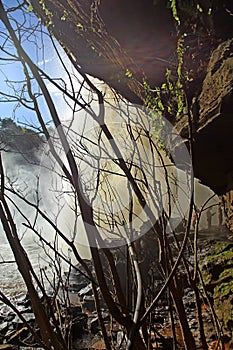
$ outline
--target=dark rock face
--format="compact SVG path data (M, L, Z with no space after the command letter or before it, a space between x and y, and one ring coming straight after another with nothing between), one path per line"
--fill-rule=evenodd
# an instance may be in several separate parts
M164 1L157 1L156 6L153 1L146 1L138 0L134 1L115 0L111 1L101 2L100 7L100 14L110 35L117 39L124 51L132 60L135 65L127 68L141 80L142 77L141 72L152 86L156 83L158 85L164 81L164 76L166 68L174 64L174 52L176 48L176 39L175 28L172 13L168 6L164 6Z
M194 157L193 164L195 176L200 179L203 183L210 187L219 195L223 195L227 225L232 231L233 227L233 126L233 120L232 116L233 106L233 39L229 39L221 43L213 52L210 58L205 78L202 85L200 94L193 102L192 108L193 114L194 150ZM177 125L178 130L183 137L187 138L188 134L187 127L187 117L183 116Z
M206 77L204 81L201 93L198 99L199 107L199 117L197 123L196 142L195 151L198 156L194 161L194 165L197 177L201 178L219 194L225 193L228 189L227 186L232 175L233 153L233 120L232 116L233 104L233 39L221 43L211 56Z
M97 1L85 0L69 2L56 2L49 0L43 1L45 12L38 1L32 0L32 4L35 12L47 25L51 19L50 29L59 40L75 58L85 72L103 80L118 91L129 100L135 103L141 103L142 85L143 77L152 85L158 85L163 82L166 69L174 64L174 54L176 47L176 32L171 10L160 0L155 5L153 1L134 0L126 1L121 0L101 1L97 6ZM126 75L127 70L132 74L132 78Z
M177 40L176 22L173 17L169 1L155 0L133 0L91 1L93 0L63 1L58 2L51 0L40 2L32 0L31 3L35 12L49 28L55 36L73 56L84 72L103 80L120 92L123 96L135 103L141 103L141 85L144 77L151 86L158 86L165 81L165 74L167 67L176 71L177 61L177 56L176 52ZM201 51L202 61L207 60L213 47L211 40L218 42L231 37L233 32L233 18L230 14L233 8L231 3L218 0L212 9L212 14L208 15L210 3L206 2L191 1L186 4L176 0L177 11L182 23L180 31L191 37L189 57L187 61L188 69L193 68L192 64L194 60L192 56L193 50ZM201 5L203 13L197 11L196 4ZM132 73L132 77L127 76L126 69ZM200 46L196 41L202 41ZM194 56L200 55L198 51ZM194 41L197 46L193 46Z
M233 39L221 43L211 55L205 78L201 87L200 94L193 100L192 107L194 142L194 173L202 182L212 188L219 195L226 193L232 187L233 155L233 120L232 116L233 102ZM184 116L176 125L178 131L184 138L188 138L187 116Z

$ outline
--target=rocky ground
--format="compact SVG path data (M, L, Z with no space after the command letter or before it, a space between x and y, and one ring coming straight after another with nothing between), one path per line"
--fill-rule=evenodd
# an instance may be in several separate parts
M228 350L233 348L232 325L233 316L232 307L233 290L232 287L232 277L228 279L227 286L228 293L219 293L219 296L214 289L218 291L222 289L219 279L219 274L214 276L212 272L221 267L221 271L225 271L224 275L230 275L230 266L232 266L232 250L233 244L229 241L221 242L223 241L209 240L203 239L198 255L200 263L200 269L202 270L206 286L207 298L201 286L202 293L201 310L208 347L209 350ZM201 344L200 337L198 319L196 309L194 291L188 286L184 286L184 295L183 300L187 312L189 324L195 339L199 344L197 349L201 350L203 349ZM170 336L172 341L172 331L168 311L166 311L166 306L162 306L157 309L155 314L160 315L157 323L155 318L155 325L161 334L168 339ZM177 341L181 344L181 348L184 349L182 346L182 338L179 326L178 318L175 318ZM213 310L215 310L219 321L219 331L216 327L213 314ZM226 249L227 260L220 257L222 249ZM219 261L215 259L217 258L214 252L218 250ZM211 280L212 284L206 283ZM227 270L229 274L226 273Z
M231 349L230 344L232 336L233 324L233 286L232 282L233 264L233 242L227 238L222 242L223 237L219 235L221 241L206 240L205 237L200 241L198 254L208 294L212 305L216 306L216 312L219 318L222 335L221 339L224 344L226 350ZM73 318L72 334L74 346L74 350L101 349L105 349L100 330L90 283L81 275L77 276L77 272L72 271L70 278L69 295ZM0 311L0 349L7 349L28 350L33 349L33 340L29 334L27 329L19 317L5 306L1 306ZM172 342L172 334L169 316L168 306L164 298L159 304L153 313L154 333L154 343L155 349L159 349L161 342L156 334L159 334ZM210 350L217 350L224 349L218 343L218 338L213 320L212 309L206 298L203 296L202 305L202 313L208 345ZM198 323L195 305L195 299L193 290L188 286L184 284L184 301L188 316L188 320L194 335L195 339L199 339ZM31 326L36 326L29 299L26 296L17 301L16 307ZM110 318L107 312L103 312L104 319L108 329L111 325L111 330L115 338L117 343L123 342L123 333L119 326L110 323ZM177 340L181 345L182 342L177 319L175 317ZM197 349L201 350L201 346Z

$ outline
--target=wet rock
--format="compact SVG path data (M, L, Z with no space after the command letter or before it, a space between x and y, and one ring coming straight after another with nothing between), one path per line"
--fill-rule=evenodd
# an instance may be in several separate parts
M123 346L126 345L125 336L124 332L123 331L119 331L118 333L117 331L117 343L118 347L119 345Z
M93 350L104 350L106 349L105 344L103 340L100 340L91 345L90 349Z
M93 296L84 296L83 300L82 305L83 310L88 310L89 312L93 312L95 309L95 301Z
M90 330L92 334L96 334L98 333L100 329L99 326L99 322L98 317L93 318L90 322Z
M70 307L69 310L70 315L71 313L72 318L76 318L77 317L82 313L82 309L81 306L73 306L75 307Z
M108 312L104 312L102 313L102 317L104 321L105 322L110 322L110 316Z
M79 291L86 287L86 282L83 282L79 283L70 283L69 287L69 291L78 293Z
M23 308L28 310L30 309L31 311L31 301L28 294L26 294L22 299L18 300L17 305L18 306L23 306Z
M69 280L69 291L75 293L77 293L84 288L90 283L90 281L86 276L85 278L86 273L81 265L79 265L77 266L78 270L74 269L68 272L63 273L68 276ZM88 266L92 271L93 267L90 261L86 260L85 261Z
M187 304L186 305L191 309L195 309L196 305L195 301L191 300L188 300Z
M80 298L83 298L85 295L90 296L91 296L93 292L92 290L92 286L93 285L89 284L88 285L81 289L78 293L78 296L79 294Z
M25 320L30 323L33 323L35 321L35 317L33 313L25 313L22 315ZM23 320L21 320L21 319L17 314L13 320L12 321L13 326L15 324L19 325L20 324L24 324Z
M87 330L87 326L88 316L84 313L80 313L77 317L73 319L72 326L72 334L73 340L80 339L83 335L85 331L86 328Z
M4 319L6 320L4 321L10 322L15 318L15 314L11 312L10 312L6 314Z
M198 325L198 321L196 319L192 319L189 323L191 327L192 328L196 328Z
M4 322L0 324L0 334L5 334L7 331L9 326L8 322Z
M71 307L81 306L81 302L79 297L77 293L69 293L69 299Z
M159 324L164 324L164 320L165 321L163 316L155 315L153 318L153 322Z

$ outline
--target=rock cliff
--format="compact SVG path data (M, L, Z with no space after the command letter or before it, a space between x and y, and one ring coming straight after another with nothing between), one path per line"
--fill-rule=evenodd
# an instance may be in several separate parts
M202 182L209 186L218 194L224 196L229 220L229 225L233 215L233 120L232 115L233 99L232 95L233 81L233 5L226 1L218 1L212 2L207 0L173 1L113 0L109 1L91 0L63 0L59 1L49 0L38 1L31 0L34 12L39 16L58 40L73 57L84 72L103 80L130 101L136 103L142 103L145 91L143 84L144 80L152 87L160 86L164 83L166 70L177 71L177 35L183 34L186 39L186 52L184 56L184 68L192 74L186 91L188 99L192 102L192 110L194 134L194 173ZM174 119L173 122L184 137L187 137L187 118L184 114L179 120ZM171 3L175 4L172 11L170 7Z

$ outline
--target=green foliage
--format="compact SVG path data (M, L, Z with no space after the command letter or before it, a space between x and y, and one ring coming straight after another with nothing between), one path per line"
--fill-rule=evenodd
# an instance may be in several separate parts
M77 27L82 30L84 30L84 26L80 23L77 23L76 26Z
M184 45L184 36L182 36L178 39L177 50L178 63L177 70L177 77L178 77L175 83L174 88L175 95L177 99L177 109L176 116L177 118L181 115L186 113L185 106L185 99L183 85L183 79L187 79L187 76L183 77L183 72L184 56L186 49Z
M203 11L203 9L199 3L196 5L198 12L202 13Z
M28 12L32 12L33 11L33 7L31 3L28 5L26 12L27 11Z
M149 109L153 111L156 111L161 116L165 108L164 107L163 102L161 98L161 89L157 88L156 90L152 90L149 84L145 81L143 83L145 92L144 105ZM163 88L166 85L162 85Z
M175 0L170 0L170 4L173 16L175 20L178 24L179 26L180 24L180 19L178 15L177 6L177 1Z
M148 110L147 109L147 114L150 118L153 123L154 127L153 134L157 139L157 145L160 149L164 149L164 145L162 141L164 138L165 127L164 123L163 112L165 108L162 101L161 96L161 91L157 90L155 94L151 94L151 89L149 85L145 80L143 83L145 91L145 94L144 105Z
M44 2L44 0L39 0L39 3L46 16L46 20L45 24L47 28L48 28L53 25L53 14L46 6Z
M203 21L203 14L211 16L214 11L215 11L217 4L218 3L214 4L214 2L210 2L209 7L207 4L204 8L201 3L196 0L186 0L188 1L180 0L169 0L172 13L173 17L179 26L182 25L182 19L184 14L186 15L183 17L188 17L193 21L197 20L197 18L202 18Z
M167 69L166 74L166 80L160 87L153 90L146 84L144 82L144 86L146 93L144 102L145 106L152 110L156 110L159 115L163 115L171 120L175 118L177 119L184 114L186 114L185 93L183 86L183 81L188 78L188 74L185 75L183 74L184 56L186 49L184 43L184 37L183 35L178 38L176 54L177 54L178 63L176 71L176 76L172 76L172 73L170 69ZM179 27L181 23L178 13L178 8L180 5L180 0L170 0L170 5L173 16ZM199 5L199 12L201 8Z
M183 68L185 48L184 43L184 38L183 36L178 39L177 48L177 53L178 63L175 76L170 69L166 69L165 82L161 86L156 88L157 89L152 89L148 84L144 82L145 94L144 105L148 108L152 110L156 110L158 114L168 118L170 120L179 119L183 115L187 113L186 109L185 98L185 93L183 85L183 81L188 79L188 75L183 74Z
M129 69L126 69L125 75L129 78L132 78L133 74L132 73Z
M61 20L64 21L66 21L68 17L68 13L65 9L62 16L61 15Z
M218 287L217 285L214 291L214 299L218 299L218 303L221 305L220 301L224 301L223 302L230 296L232 296L233 292L233 280L228 280L227 282L219 283ZM228 277L231 279L232 279L232 275Z
M184 74L183 71L185 49L184 41L184 37L183 35L178 38L176 51L178 64L177 65L176 72L166 69L165 82L160 87L152 88L145 80L143 84L145 93L144 104L149 110L149 115L155 126L155 135L157 135L158 142L161 142L160 147L163 148L162 140L164 139L165 128L164 123L164 117L170 120L171 122L187 113L186 106L185 92L183 84L184 80L188 79L188 74ZM177 4L177 0L170 0L170 4L173 16L179 27L180 25L180 19L178 15ZM125 75L129 75L130 71Z

